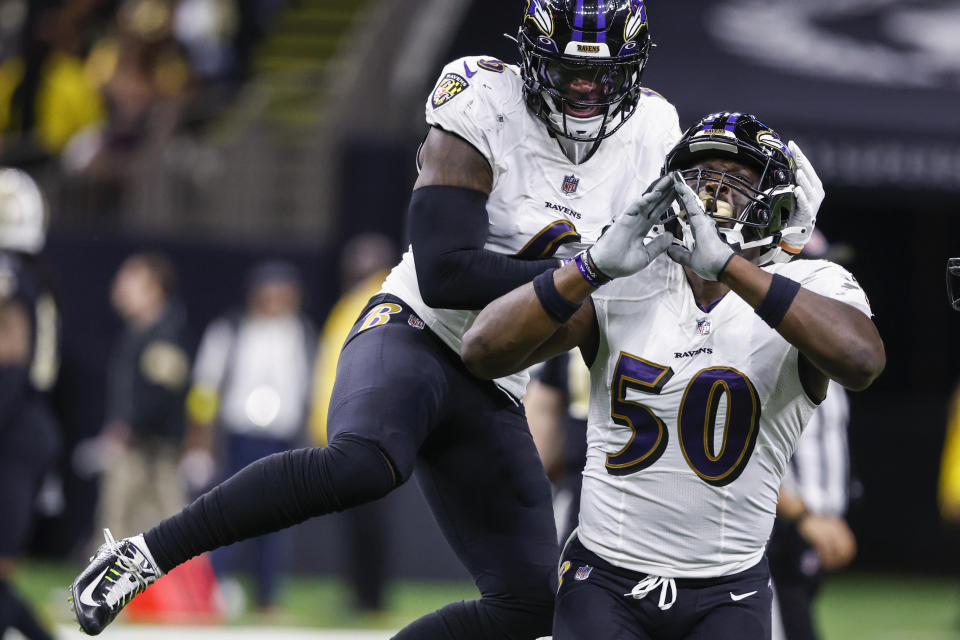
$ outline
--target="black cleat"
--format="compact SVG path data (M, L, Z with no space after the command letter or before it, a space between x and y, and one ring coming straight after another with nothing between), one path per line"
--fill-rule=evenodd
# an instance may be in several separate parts
M97 551L90 563L71 585L71 598L76 618L82 631L90 635L98 635L133 598L163 574L156 565L141 535L116 542L109 530L105 528L104 533L106 541Z

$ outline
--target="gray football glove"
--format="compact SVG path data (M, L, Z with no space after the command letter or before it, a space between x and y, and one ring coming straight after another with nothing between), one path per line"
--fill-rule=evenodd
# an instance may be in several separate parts
M795 160L797 185L796 194L796 207L786 223L781 241L781 252L773 259L777 262L785 262L800 253L809 240L815 227L817 214L825 195L822 183L811 164L795 142L791 141L787 145Z
M687 224L686 233L692 232L693 240L692 249L676 244L669 247L668 254L675 262L690 268L702 278L712 281L718 280L720 274L735 254L733 250L723 239L713 218L706 214L702 202L695 192L690 188L677 171L671 175L677 197L682 207L687 213ZM689 238L684 238L685 244L689 244Z
M597 269L610 278L624 277L640 271L647 266L670 246L671 240L669 234L660 234L645 244L646 236L675 198L675 194L671 177L668 175L661 178L635 203L619 216L588 251L588 255Z

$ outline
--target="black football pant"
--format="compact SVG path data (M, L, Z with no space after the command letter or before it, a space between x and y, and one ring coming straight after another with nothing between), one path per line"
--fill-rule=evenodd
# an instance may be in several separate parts
M561 583L558 594L553 633L554 640L769 640L771 636L771 616L772 594L766 558L740 573L714 578L677 578L672 585L659 586L639 599L632 597L634 588L646 575L615 566L587 550L575 536L566 544L560 569Z
M558 547L548 483L519 404L491 383L472 377L452 350L446 346L396 297L376 295L351 331L341 355L328 418L330 446L286 452L257 461L144 535L161 568L165 571L195 555L235 541L287 527L313 516L343 510L381 497L416 473L420 487L450 545L473 576L482 598L455 603L414 622L395 637L399 640L493 639L529 640L550 634Z

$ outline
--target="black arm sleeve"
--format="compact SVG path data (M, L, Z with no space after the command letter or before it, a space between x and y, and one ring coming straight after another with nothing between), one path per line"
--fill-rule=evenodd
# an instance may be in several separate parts
M425 303L434 308L461 309L480 309L495 299L532 279L544 271L558 266L557 259L525 260L492 252L483 248L487 233L488 218L485 206L487 196L479 191L460 187L433 185L414 190L409 209L409 229L420 292Z

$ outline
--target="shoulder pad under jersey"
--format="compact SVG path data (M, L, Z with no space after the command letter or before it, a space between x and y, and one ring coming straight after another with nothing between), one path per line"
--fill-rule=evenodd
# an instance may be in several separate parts
M509 126L509 115L525 108L522 87L522 81L516 68L491 57L471 56L454 60L445 66L425 105L427 123L459 136L479 150L492 163L492 157L497 151L497 141L505 128Z
M825 260L796 259L781 265L770 265L767 269L798 281L803 287L820 295L851 305L871 317L872 312L867 295L851 272L838 264Z

